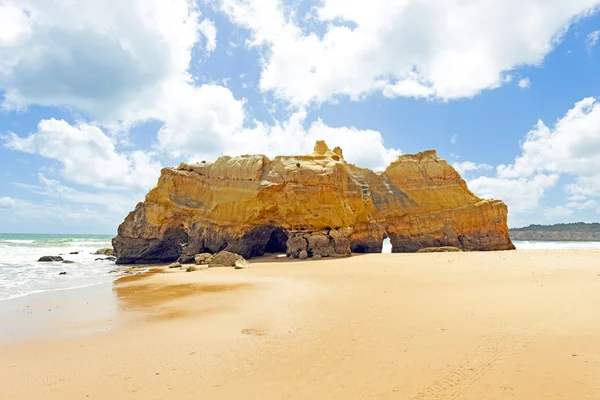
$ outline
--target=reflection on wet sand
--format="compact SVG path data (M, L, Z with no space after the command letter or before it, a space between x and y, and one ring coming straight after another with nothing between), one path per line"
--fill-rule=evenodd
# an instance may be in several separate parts
M132 280L120 281L115 282L113 289L116 295L120 308L124 311L140 312L151 321L159 321L185 317L203 315L209 313L223 311L229 307L227 303L223 304L216 298L212 298L208 301L197 301L186 303L173 301L189 297L222 293L251 287L250 283L212 283L200 284L194 283L187 284L141 283L131 284ZM135 281L143 279L144 275L140 275Z
M161 268L152 268L147 271L142 273L137 273L129 275L126 275L118 278L115 282L120 284L133 282L141 280L146 278L152 274L165 273L165 270Z

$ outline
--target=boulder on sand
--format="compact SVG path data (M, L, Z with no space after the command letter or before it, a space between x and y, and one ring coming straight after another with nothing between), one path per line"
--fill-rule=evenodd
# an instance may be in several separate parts
M181 268L182 266L182 264L178 262L176 262L171 264L167 267L171 269L174 268Z
M236 267L236 262L241 261L246 261L243 257L235 253L230 252L226 251L222 251L217 254L213 256L208 265L210 268L217 267Z
M209 264L213 257L213 255L209 253L203 253L195 255L194 260L197 265L205 265Z
M63 258L60 256L42 256L39 260L38 258L38 262L59 262L63 261Z
M241 260L237 260L235 263L234 268L237 269L245 269L250 267L250 263L247 260L243 259Z

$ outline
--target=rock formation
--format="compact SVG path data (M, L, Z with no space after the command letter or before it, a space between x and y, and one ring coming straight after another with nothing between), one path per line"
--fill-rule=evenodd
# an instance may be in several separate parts
M330 151L326 144L319 141L312 155L276 157L272 160L262 155L245 155L237 157L221 157L214 162L190 165L183 163L178 168L164 168L157 184L126 218L112 242L119 263L148 263L192 260L197 253L215 253L225 250L247 257L259 256L267 252L284 252L291 257L348 255L352 252L381 252L383 238L390 237L393 252L413 252L426 247L452 246L465 250L502 250L513 249L506 224L507 206L499 200L481 200L468 189L464 180L445 160L439 159L434 151L427 151L414 155L402 155L383 172L375 172L346 163L340 148Z

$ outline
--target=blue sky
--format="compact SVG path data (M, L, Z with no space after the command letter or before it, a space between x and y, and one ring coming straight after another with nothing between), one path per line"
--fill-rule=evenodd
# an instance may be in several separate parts
M246 153L295 154L309 153L316 139L324 139L332 146L342 146L347 161L381 170L401 154L436 148L440 157L455 165L476 195L502 199L509 205L509 225L600 220L600 54L600 0L497 0L453 2L374 0L368 2L344 0L148 0L81 2L58 0L0 0L0 232L115 233L119 223L157 182L162 166Z

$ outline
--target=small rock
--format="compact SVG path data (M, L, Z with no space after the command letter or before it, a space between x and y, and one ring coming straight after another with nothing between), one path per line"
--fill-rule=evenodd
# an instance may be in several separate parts
M111 248L105 248L97 250L94 254L96 255L100 255L113 256L114 254L114 250Z
M209 253L203 253L195 255L194 260L197 265L202 265L209 264L211 261L213 257L213 255Z
M306 260L308 258L308 254L306 250L301 250L298 254L298 258L302 260Z
M176 261L182 264L186 264L194 262L194 256L192 255L181 255Z
M314 260L318 260L322 258L322 256L318 254L316 255L315 255L311 258Z
M63 261L63 258L59 256L43 256L37 261L40 262L58 262Z
M59 275L67 275L67 272L63 271L64 272L60 272Z
M73 261L67 260L63 260L62 263L67 264L72 264L76 262Z
M80 253L76 251L75 252L71 252L68 254L72 255L76 255Z
M110 261L116 261L117 259L117 257L111 256L107 257L106 256L105 260Z
M235 261L235 265L234 268L237 269L245 269L250 267L250 263L246 260L244 259L239 260Z
M196 269L196 266L189 266L186 268L186 272L192 272L196 271L197 267Z
M180 268L182 267L181 263L177 262L171 264L167 267L172 268Z
M442 252L462 252L462 250L456 247L450 246L442 246L440 247L433 247L423 248L418 250L417 253L423 253Z

